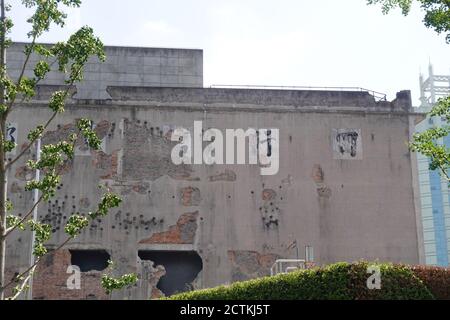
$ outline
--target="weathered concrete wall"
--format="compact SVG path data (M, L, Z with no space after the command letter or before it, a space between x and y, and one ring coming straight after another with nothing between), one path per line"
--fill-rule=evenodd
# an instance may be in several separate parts
M278 257L296 258L296 249L291 244L296 239L302 256L304 245L314 246L316 262L320 264L361 259L414 263L419 262L410 152L406 144L410 134L411 104L409 92L400 92L394 102L376 102L369 94L360 92L340 92L166 88L131 88L109 87L110 101L72 100L64 113L56 119L42 142L49 143L70 133L76 118L88 117L94 120L97 132L104 141L104 150L96 152L79 149L74 161L69 163L57 197L39 206L39 218L52 224L54 232L53 246L64 240L63 226L70 214L77 211L85 213L94 208L100 195L98 183L105 183L124 198L121 207L95 223L67 247L82 249L106 249L116 263L118 273L136 272L142 277L137 287L115 294L115 298L147 298L162 295L155 286L165 270L138 258L138 250L195 250L202 258L203 268L193 283L193 287L207 287L267 274L271 265ZM170 139L174 126L192 128L194 120L202 120L204 128L280 128L280 171L274 176L260 176L260 165L174 165L169 156L174 143ZM45 272L38 272L34 297L39 298L106 298L97 290L87 290L89 281L99 283L98 273L83 274L81 290L68 291L64 284L69 275L64 272L70 263L67 253L60 253L55 260L62 262L56 266L49 264ZM27 130L43 122L51 114L44 102L36 100L14 110L11 116L17 127L18 149L25 142ZM25 182L33 177L21 161L12 169L9 179L9 191L17 213L24 213L32 201L32 193L23 191ZM8 241L8 252L14 265L10 269L24 269L28 260L27 234L16 232L14 241ZM356 149L354 159L350 156L353 145ZM353 141L355 131L359 136Z
M111 99L106 90L106 86L134 86L203 87L203 50L188 49L147 48L133 47L123 47L105 46L106 59L105 63L99 63L97 58L90 59L86 65L83 83L77 84L77 90L76 99ZM25 43L15 43L7 51L8 71L13 80L19 77L24 60ZM51 71L41 83L48 85L62 85L65 79L63 74L56 71ZM27 77L33 75L32 68L38 60L37 56L33 54L30 59L26 73ZM57 70L57 64L51 58L48 62L53 65L51 70Z

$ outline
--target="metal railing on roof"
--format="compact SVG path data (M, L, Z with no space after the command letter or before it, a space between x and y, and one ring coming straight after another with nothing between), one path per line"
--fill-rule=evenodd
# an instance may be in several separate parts
M253 89L279 90L316 90L321 91L319 90L328 91L347 91L345 92L351 91L366 92L373 96L376 101L387 101L386 94L372 90L359 87L341 87L331 86L329 87L325 86L319 87L321 86L279 86L257 85L211 85L210 88L218 88Z

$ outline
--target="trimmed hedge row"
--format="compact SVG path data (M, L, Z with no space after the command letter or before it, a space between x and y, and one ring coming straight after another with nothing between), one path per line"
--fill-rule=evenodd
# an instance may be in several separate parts
M182 300L281 300L332 299L353 300L368 299L450 299L450 269L415 266L397 265L386 263L371 263L362 261L355 263L336 263L323 267L306 270L302 270L270 277L266 277L240 282L236 282L230 285L187 292L174 295L165 299ZM369 266L376 266L380 268L381 274L381 289L367 289L367 280L370 275L367 271Z
M411 266L411 269L415 276L422 280L425 285L431 292L436 299L443 300L450 300L450 268L446 268L430 266L422 266Z

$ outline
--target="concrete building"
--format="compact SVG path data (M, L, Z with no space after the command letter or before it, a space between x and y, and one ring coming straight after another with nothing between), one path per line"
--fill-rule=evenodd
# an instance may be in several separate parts
M429 170L429 159L421 154L417 154L418 166L418 174L420 187L421 211L423 231L425 262L426 264L442 266L449 266L450 256L450 195L448 183L444 178L440 176L438 170ZM421 105L417 110L421 112L429 112L439 97L442 97L450 94L450 76L440 75L435 75L430 63L429 70L429 77L425 80L420 75ZM447 122L439 117L428 117L419 123L416 128L419 133L429 128L447 126ZM450 137L447 136L438 142L450 148Z
M76 119L89 116L94 122L96 131L103 142L102 151L93 151L79 140L75 160L66 164L64 177L56 197L38 207L38 218L53 225L53 239L47 246L54 248L65 239L63 230L65 222L73 212L85 213L94 208L101 194L97 184L105 184L124 198L121 207L97 221L64 249L45 258L34 277L33 294L34 299L68 298L91 299L108 298L100 287L99 280L109 258L115 261L117 273L137 272L140 279L137 286L113 294L113 298L145 299L192 288L202 288L267 275L276 258L296 258L298 248L313 247L315 264L366 259L417 264L423 257L419 208L415 157L409 151L406 143L414 131L417 114L412 113L410 91L400 91L394 101L379 100L365 90L315 90L202 88L202 50L106 47L106 53L113 58L100 67L95 61L88 65L87 84L77 86L64 112L54 121L42 140L43 144L55 142L73 132ZM203 121L203 129L212 128L279 128L279 172L274 175L260 175L260 164L235 165L225 164L204 165L173 164L170 155L175 143L170 139L176 127L192 128L195 121ZM25 142L28 130L45 121L51 115L46 102L52 90L61 86L61 79L52 74L48 83L42 83L34 99L17 107L11 115L12 136L21 148ZM24 191L24 184L34 176L22 160L10 171L8 190L17 215L25 213L33 200L32 193ZM27 266L29 259L29 234L17 231L8 243L9 278ZM71 264L81 268L81 289L70 289L67 285ZM8 57L13 75L21 59L19 43ZM31 150L26 156L33 157L35 152Z

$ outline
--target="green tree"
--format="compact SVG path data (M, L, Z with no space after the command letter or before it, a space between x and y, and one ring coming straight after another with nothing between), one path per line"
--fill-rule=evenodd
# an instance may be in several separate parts
M450 177L449 173L450 165L450 149L441 143L441 139L450 133L450 95L438 100L431 110L427 115L431 117L436 116L441 117L446 120L446 125L440 128L432 128L428 129L423 132L415 134L410 144L410 150L422 153L430 159L429 170L438 170L445 179L450 183ZM425 13L424 21L425 26L432 28L438 33L447 32L446 39L447 43L450 43L450 0L417 0ZM367 0L367 4L381 4L383 13L387 13L392 9L397 7L401 9L404 16L409 13L413 0Z
M416 0L420 5L425 14L423 22L426 26L435 30L438 34L443 32L447 33L446 38L447 43L450 43L450 0ZM407 15L410 11L413 0L367 0L367 4L381 4L383 13L386 14L393 8L400 8L403 14Z
M73 160L75 144L85 138L91 148L96 149L100 148L100 141L93 130L89 119L80 119L77 123L77 132L56 143L42 146L40 159L28 159L27 166L31 169L40 170L43 174L39 180L28 181L25 191L37 190L39 194L38 199L29 210L20 217L8 213L14 205L7 200L7 173L9 168L20 159L26 156L27 152L43 135L59 113L64 112L65 102L71 86L83 80L83 67L91 56L96 56L102 61L106 60L102 42L96 37L90 27L84 26L76 32L65 42L59 42L50 46L44 46L38 43L40 36L49 31L51 24L63 27L66 17L63 7L80 7L82 0L22 0L22 4L32 10L33 14L27 21L31 27L28 36L30 40L24 51L25 59L19 76L15 81L8 76L6 57L6 50L12 43L8 36L13 26L13 22L7 15L11 8L4 0L0 0L0 171L0 300L7 298L14 299L27 288L29 280L42 258L50 253L45 245L51 238L51 226L33 219L33 211L38 204L55 196L57 187L61 179L61 171L63 162ZM8 117L17 104L25 103L33 97L36 87L51 69L52 63L57 66L58 71L66 74L66 89L54 92L48 102L49 116L47 122L30 129L26 146L13 159L7 160L6 154L15 148L15 144L7 139L7 125ZM35 232L33 252L35 262L11 281L5 278L6 254L6 243L8 236L15 230ZM87 217L77 214L70 216L64 228L67 238L53 252L61 248L74 238L96 218L107 215L109 209L120 206L121 199L106 189L95 211L89 213ZM135 283L137 279L134 273L116 278L105 274L101 283L110 284L104 288L108 292ZM32 54L37 55L40 59L34 66L28 65ZM31 68L34 72L34 76L30 77L25 76L25 71ZM12 289L12 297L5 297L6 289Z

